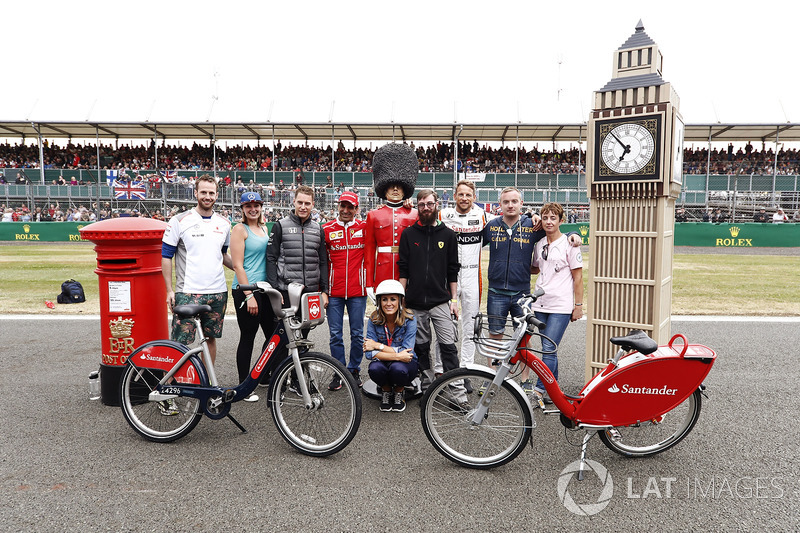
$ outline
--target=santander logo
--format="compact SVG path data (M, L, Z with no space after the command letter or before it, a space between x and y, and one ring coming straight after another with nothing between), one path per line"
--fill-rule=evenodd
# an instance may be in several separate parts
M620 389L615 382L608 390L611 393L635 394L648 395L676 395L678 389L668 388L667 384L660 388L644 387L634 387L624 383Z

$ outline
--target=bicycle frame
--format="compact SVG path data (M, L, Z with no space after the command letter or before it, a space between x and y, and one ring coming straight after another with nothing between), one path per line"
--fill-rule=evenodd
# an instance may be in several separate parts
M296 317L293 312L286 312L281 320L276 323L275 328L266 347L251 369L246 379L234 387L221 387L218 382L205 337L201 339L198 346L191 349L177 342L164 340L148 342L136 349L128 359L126 363L138 368L156 368L167 372L154 390L149 395L149 401L160 401L172 399L179 396L186 396L196 398L200 401L206 415L213 419L218 419L227 415L231 404L242 400L256 388L264 371L274 354L286 345L295 367L298 372L301 367L299 347L314 344L302 337L301 329L308 324L306 319ZM298 383L303 402L307 409L314 408L314 402L304 379L299 379ZM148 357L150 350L156 347L169 347L182 354L176 361L160 352L158 357ZM202 332L202 325L198 316L192 317L198 332Z

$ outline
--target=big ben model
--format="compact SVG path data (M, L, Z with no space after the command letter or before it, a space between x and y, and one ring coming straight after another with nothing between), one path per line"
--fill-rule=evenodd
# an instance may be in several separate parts
M594 95L594 104L588 126L587 163L587 181L590 199L590 231L591 257L588 280L586 379L606 366L613 350L609 342L610 337L625 335L632 329L641 329L662 345L669 340L672 284L672 260L675 199L680 191L682 176L683 123L679 113L679 99L671 85L663 80L661 73L663 59L657 45L645 32L640 20L633 34L614 54L612 79Z

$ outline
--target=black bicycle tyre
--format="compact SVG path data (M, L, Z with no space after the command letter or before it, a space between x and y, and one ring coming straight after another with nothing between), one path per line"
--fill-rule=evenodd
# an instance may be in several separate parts
M477 469L489 469L508 463L520 454L531 437L533 424L530 405L526 397L505 380L497 393L482 424L473 426L469 420L469 410L465 413L454 405L450 384L469 378L475 391L467 396L468 407L473 410L480 399L480 384L495 378L491 372L461 368L453 370L441 376L430 385L420 401L420 413L422 425L426 436L436 450L448 459L462 466Z
M688 435L695 425L699 417L701 409L701 391L698 389L681 404L671 411L665 414L662 424L655 424L648 422L635 426L627 426L614 428L619 436L613 435L611 430L600 431L599 436L602 442L611 450L626 457L648 457L665 451L676 445ZM671 418L675 419L677 415L677 425L675 430L668 433L663 438L654 432L648 430L658 428ZM649 433L655 434L655 443L642 444L639 439L646 435L646 440L650 440ZM685 411L685 413L675 413L676 410Z
M286 442L302 453L311 456L322 457L334 454L344 449L356 435L360 424L362 412L361 394L351 373L338 361L325 353L309 352L300 357L304 377L311 378L308 382L313 397L320 402L320 407L309 410L304 407L302 398L290 389L294 367L292 359L287 357L273 373L268 393L268 406L277 429ZM342 381L342 388L333 392L327 388L335 375Z
M162 413L157 402L149 402L148 395L165 374L163 370L136 367L128 363L120 382L120 405L125 419L136 432L147 440L164 443L175 441L190 433L197 425L202 417L202 409L197 399L185 396L175 398L174 403L178 412L172 415L166 416Z

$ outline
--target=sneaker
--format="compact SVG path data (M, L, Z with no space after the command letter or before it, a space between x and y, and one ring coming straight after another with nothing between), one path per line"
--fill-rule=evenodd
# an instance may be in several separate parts
M532 380L528 379L528 380L523 381L521 385L524 392L529 396L534 393L534 383Z
M465 378L467 379L464 379L464 386L467 393L467 394L471 394L474 392L469 378Z
M400 412L404 411L406 407L406 403L404 399L404 391L394 392L394 403L392 407L392 411Z
M298 396L303 396L300 387L299 382L295 374L293 372L290 379L289 387L288 385L288 391L295 393Z
M540 409L544 410L545 408L545 402L544 402L542 394L537 391L534 390L530 395L531 399L535 402L534 408L538 406Z
M334 391L339 390L341 389L343 385L340 377L337 373L331 381L328 388L330 391Z
M256 393L252 393L245 397L243 401L248 402L256 402L259 400L259 396Z
M483 381L478 391L478 396L482 396L486 391L491 383L488 381Z
M352 370L351 373L355 381L358 388L362 388L362 381L360 377L359 370Z
M384 412L388 412L392 410L393 406L393 393L390 391L382 391L382 400L380 406L380 410Z
M158 402L158 406L162 416L173 416L179 414L179 410L176 403L175 403L174 399L170 399Z

